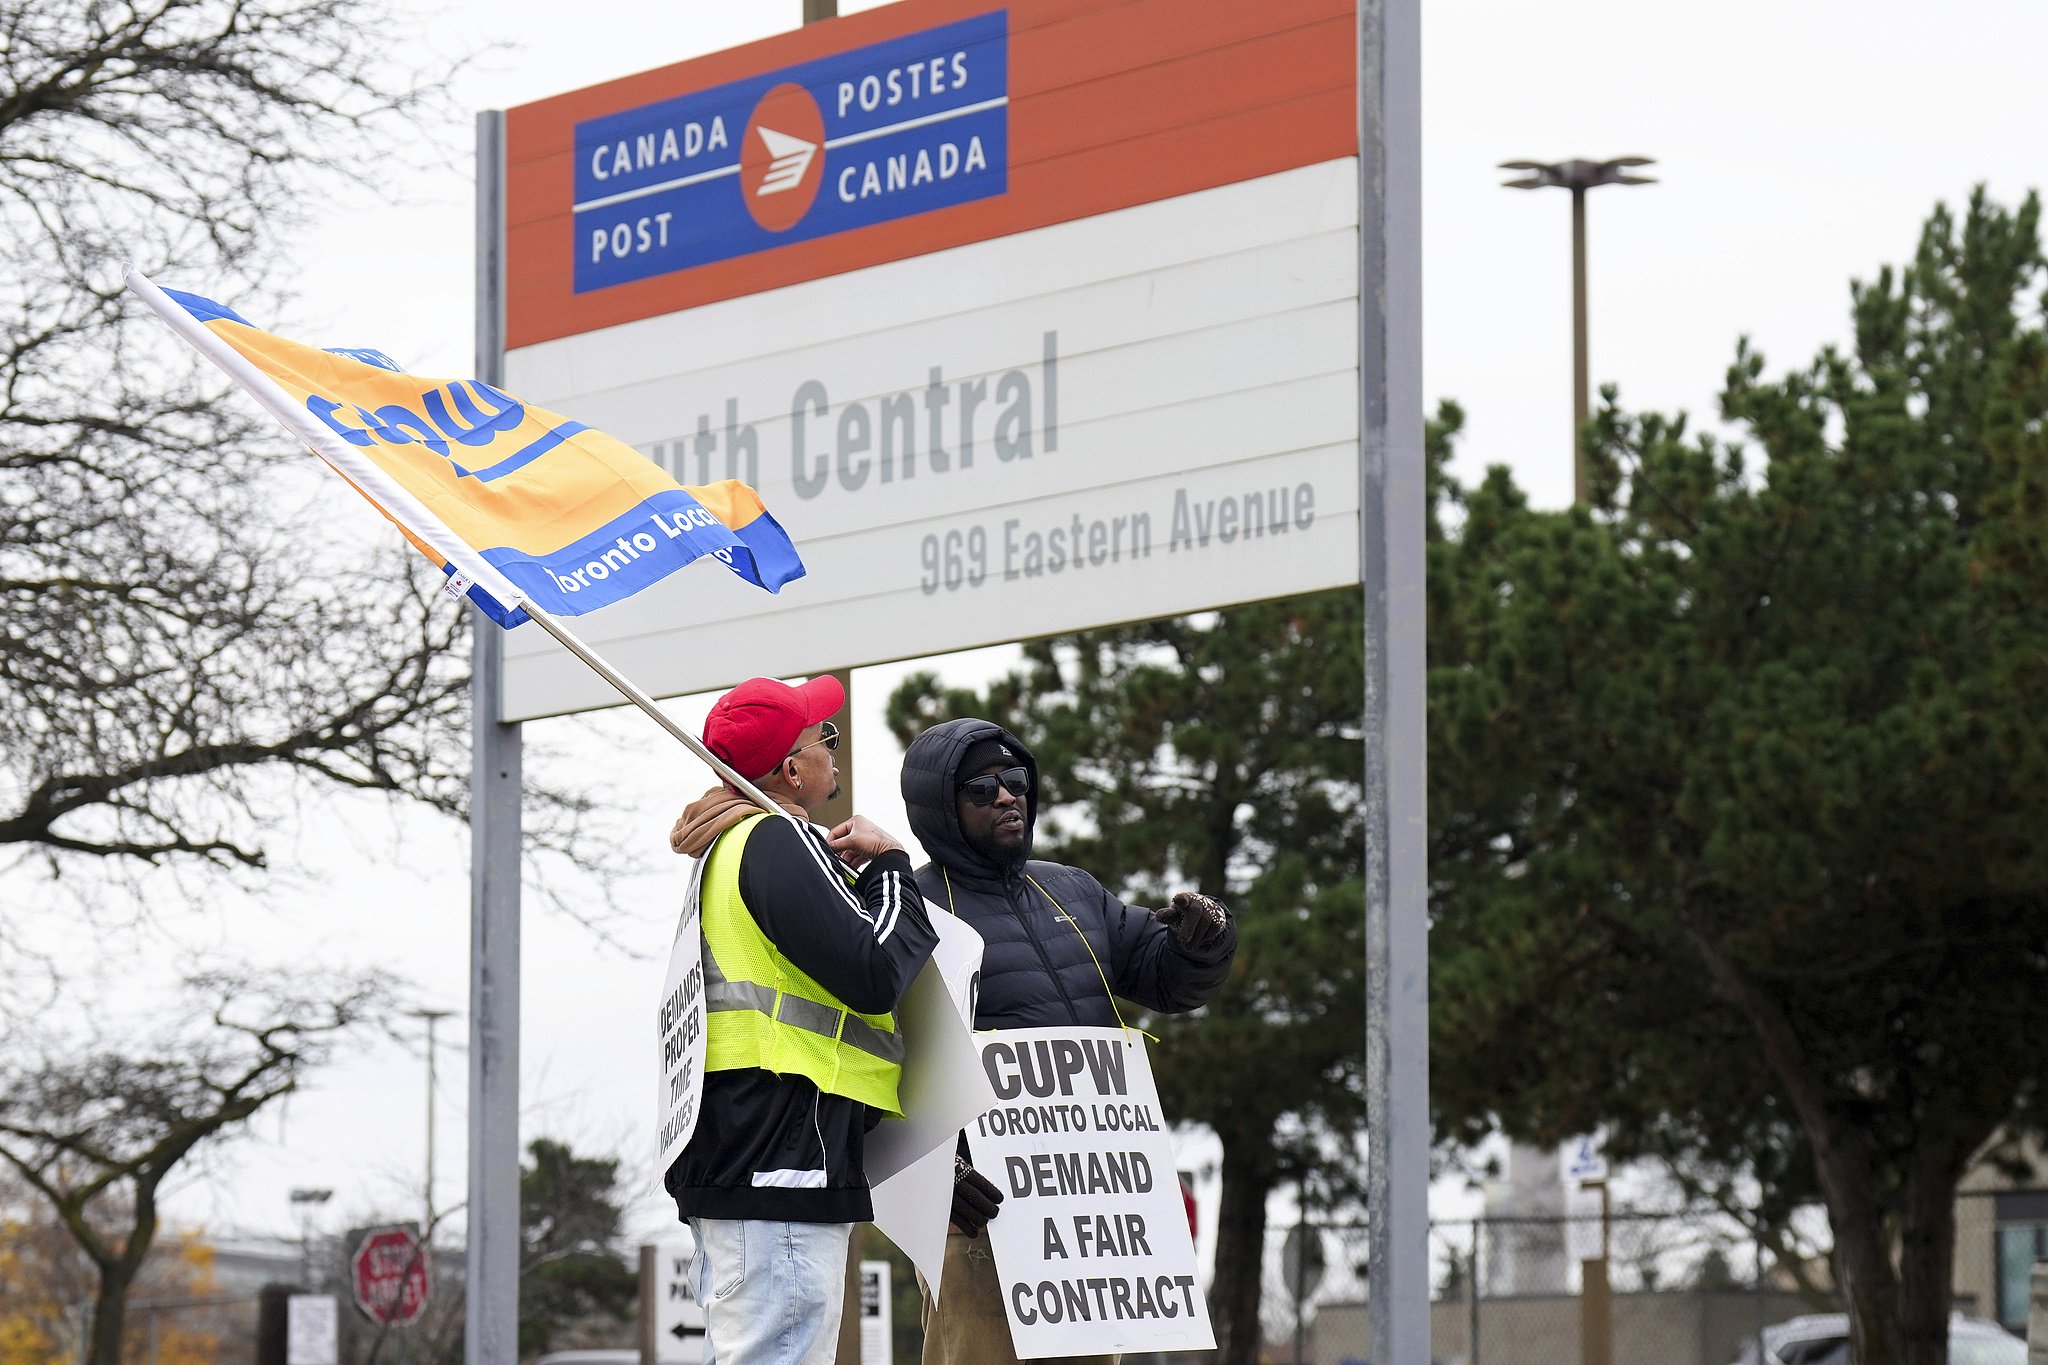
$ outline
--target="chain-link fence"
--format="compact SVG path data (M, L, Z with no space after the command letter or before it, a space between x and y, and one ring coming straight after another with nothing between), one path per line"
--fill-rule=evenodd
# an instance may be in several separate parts
M1815 1291L1801 1291L1792 1272L1755 1244L1736 1220L1713 1210L1624 1211L1606 1218L1606 1331L1611 1365L1734 1365L1761 1328L1800 1314L1833 1310L1825 1261L1805 1268ZM1600 1255L1601 1219L1539 1216L1437 1221L1431 1226L1431 1356L1436 1365L1582 1365L1587 1331L1601 1331L1599 1295L1589 1295L1583 1260ZM1365 1365L1369 1352L1366 1307L1367 1228L1359 1222L1311 1222L1268 1229L1262 1302L1265 1365ZM2048 1255L2048 1193L2003 1191L1966 1195L1958 1201L1953 1276L1956 1312L2025 1332L2030 1268ZM123 1357L129 1365L254 1365L255 1297L199 1295L131 1299ZM417 1326L393 1333L377 1353L377 1365L418 1365L460 1353L460 1264L437 1265L436 1301L448 1318L438 1331ZM896 1318L898 1358L914 1360L919 1346L913 1276L899 1267ZM364 1362L373 1330L349 1309L343 1285L322 1286L342 1296L343 1361Z
M1501 1217L1433 1223L1430 1237L1432 1359L1440 1365L1582 1365L1584 1342L1606 1336L1611 1365L1731 1365L1765 1325L1834 1306L1825 1295L1801 1291L1725 1214L1691 1211L1614 1212L1606 1216L1604 1260L1601 1217ZM1280 1365L1364 1365L1369 1350L1365 1285L1368 1234L1362 1224L1309 1224L1270 1231L1263 1317L1267 1361Z

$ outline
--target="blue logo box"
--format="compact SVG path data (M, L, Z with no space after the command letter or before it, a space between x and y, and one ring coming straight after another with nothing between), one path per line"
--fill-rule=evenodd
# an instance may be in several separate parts
M575 127L574 289L584 293L1003 194L1007 189L1008 11L997 11L581 123Z

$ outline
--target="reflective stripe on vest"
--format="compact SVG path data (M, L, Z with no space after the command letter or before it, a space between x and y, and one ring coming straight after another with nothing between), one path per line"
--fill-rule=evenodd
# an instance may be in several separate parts
M710 851L700 888L707 1021L706 1070L755 1068L805 1076L824 1092L843 1096L900 1116L898 1089L904 1048L891 1014L861 1014L844 1007L822 986L787 960L760 928L740 897L738 880L744 845L765 814L750 817L722 834Z

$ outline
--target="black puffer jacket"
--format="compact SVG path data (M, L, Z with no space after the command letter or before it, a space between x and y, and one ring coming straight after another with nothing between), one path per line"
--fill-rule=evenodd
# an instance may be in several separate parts
M1127 906L1081 869L1036 859L1008 870L966 844L955 805L960 765L970 747L985 738L997 738L1020 754L1031 779L1027 817L1034 827L1039 807L1038 769L1030 751L1012 733L988 721L964 719L940 724L917 738L906 753L901 781L911 829L934 861L917 870L918 885L927 899L966 920L986 941L975 1022L980 1029L1069 1025L1114 1026L1117 1021L1103 979L1117 995L1155 1009L1175 1013L1194 1009L1213 996L1226 977L1237 942L1234 919L1222 940L1199 959L1183 951L1171 929L1143 909Z

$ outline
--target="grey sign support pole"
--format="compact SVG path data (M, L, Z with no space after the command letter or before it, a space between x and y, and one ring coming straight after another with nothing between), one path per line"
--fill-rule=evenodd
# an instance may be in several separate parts
M1378 1365L1426 1365L1430 1361L1427 1198L1429 1133L1427 1062L1425 573L1425 481L1421 384L1420 0L1358 0L1360 139L1362 573L1365 609L1365 820L1367 1037L1370 1358Z
M473 624L473 723L470 1044L466 1365L516 1365L518 1357L520 918L520 870L522 737L519 725L502 723L502 630L479 616ZM476 331L475 369L479 378L493 384L503 383L503 285L504 121L501 111L478 115Z

